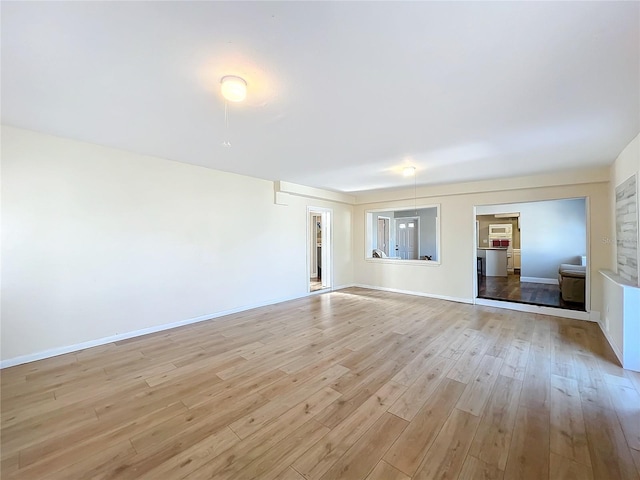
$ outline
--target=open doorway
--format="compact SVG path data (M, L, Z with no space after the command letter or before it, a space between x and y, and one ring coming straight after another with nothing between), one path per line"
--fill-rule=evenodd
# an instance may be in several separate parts
M308 267L308 291L313 292L332 288L332 282L332 211L328 209L316 207L308 207L308 211L307 215L308 221L308 259L307 263Z
M502 205L476 206L476 297L480 299L509 302L587 312L589 304L589 290L587 216L587 203L585 198L575 198Z

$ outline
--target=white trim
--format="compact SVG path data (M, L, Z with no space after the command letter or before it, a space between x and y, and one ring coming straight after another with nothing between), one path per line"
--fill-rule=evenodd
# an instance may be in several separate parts
M601 322L598 322L600 329L604 335L610 346L614 352L620 363L620 365L624 367L623 357L622 353L616 345L615 343L609 335L605 328L602 324Z
M512 310L524 312L540 314L558 317L566 318L589 321L595 321L592 317L589 312L571 310L558 308L534 305L480 298L475 298L475 304L479 305Z
M379 216L377 217L379 222L380 219L387 220L388 223L388 227L386 240L387 252L384 253L389 257L391 252L390 248L391 246L391 217ZM379 249L379 245L375 245L378 247ZM380 250L384 251L384 249L380 249Z
M289 301L295 300L313 295L324 293L350 287L351 285L347 285L331 289L328 288L314 292L304 294L285 298L262 302L255 304L227 310L170 323L155 326L133 331L101 338L66 346L59 347L0 361L0 369L6 368L22 364L66 354L102 345L175 328L218 318L245 311Z
M322 220L322 215L312 212L309 214L308 223L310 229L308 233L309 235L308 239L309 255L309 275L310 279L317 278L317 269L318 265L317 250L317 241L313 241L317 239L317 226L316 222ZM315 258L315 266L314 263L314 256Z
M556 279L537 277L525 277L521 276L520 278L520 282L537 283L541 284L558 285L558 280Z
M328 293L332 291L332 289L328 287L326 287L320 289L308 292L308 296L312 296L325 293Z
M585 278L585 307L588 311L592 308L591 299L591 290L592 286L591 277L591 239L590 200L589 195L584 197L585 207L585 214L586 244L586 250L585 255L586 259Z
M386 258L375 258L365 258L365 262L382 263L386 263L404 265L417 265L424 266L428 265L433 266L437 266L441 265L441 261L425 260L419 260L395 258L394 257Z
M429 262L435 265L440 265L442 260L441 245L441 203L433 204L421 204L410 206L387 207L375 209L369 209L364 211L365 221L365 239L364 260L367 261L371 260L376 261L382 260L386 263L402 264L410 262L421 263ZM402 211L427 209L436 207L436 254L437 260L408 260L392 257L380 259L369 256L372 252L373 240L373 213L380 213ZM416 218L416 215L407 217L396 217L399 218ZM418 247L418 253L420 256L420 247ZM395 216L394 218L394 231L395 229ZM418 238L420 242L420 232Z
M471 279L472 283L473 301L474 305L477 301L477 297L479 292L478 275L479 275L477 267L478 262L477 262L480 237L479 228L479 222L477 219L477 207L475 204L473 207L473 219L474 225L476 229L476 234L473 243L473 274Z
M333 287L332 286L331 291L336 291L348 288L355 287L356 285L352 283L351 284L339 285L341 286Z
M473 300L467 298L455 297L433 294L390 288L370 285L362 284L355 284L351 286L362 288L385 291L395 293L405 294L424 297L456 302L458 303L473 304Z
M322 230L321 234L322 252L321 263L325 269L321 279L322 285L322 290L330 290L333 284L334 278L333 230L333 208L323 207L316 207L307 205L307 237L306 241L307 249L307 261L306 266L307 274L307 278L311 279L311 260L309 247L312 241L309 237L311 233L311 222L310 217L314 214L319 214L322 219ZM307 281L307 293L311 293L311 286L309 281ZM316 244L315 236L312 243Z

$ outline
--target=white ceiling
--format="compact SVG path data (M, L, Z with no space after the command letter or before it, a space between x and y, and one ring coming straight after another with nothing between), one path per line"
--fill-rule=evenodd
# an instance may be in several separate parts
M416 165L418 185L521 175L609 164L640 130L640 2L312 2L99 2L2 2L2 123L231 172L341 191L353 191L402 186L412 181L401 176L401 165ZM248 101L229 106L229 131L224 128L224 105L219 93L219 79L228 73L243 76L248 82ZM232 148L220 145L230 139Z

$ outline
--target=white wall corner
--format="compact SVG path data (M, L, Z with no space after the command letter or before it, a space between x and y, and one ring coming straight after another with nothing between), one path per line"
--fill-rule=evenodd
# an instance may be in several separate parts
M309 296L317 292L308 293L270 300L240 307L165 324L157 325L146 328L87 341L75 344L58 347L42 351L7 359L0 361L0 369L8 368L14 366L78 351L123 340L168 330L196 323L207 321L214 321L226 316L262 307L298 299ZM327 293L327 290L321 290L316 293Z
M473 299L434 294L431 294L423 292L410 291L406 290L391 288L377 286L362 284L355 284L352 286L356 287L370 289L402 294L425 297L430 298L468 304L473 304Z
M336 291L354 287L356 285L352 283L351 284L339 285L340 286L331 287L331 291Z
M274 191L274 203L277 205L288 206L289 204L290 198L289 200L289 195L283 192L278 191Z
M617 358L620 363L620 365L624 365L623 357L622 353L607 331L604 325L599 321L598 324L609 345L612 349Z

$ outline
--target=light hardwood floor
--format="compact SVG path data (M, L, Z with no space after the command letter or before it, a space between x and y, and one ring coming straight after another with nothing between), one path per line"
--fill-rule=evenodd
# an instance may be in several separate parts
M1 374L1 479L180 479L365 479L369 480L444 479L638 479L640 466L640 375L620 369L596 324L355 288L315 296L3 370Z

